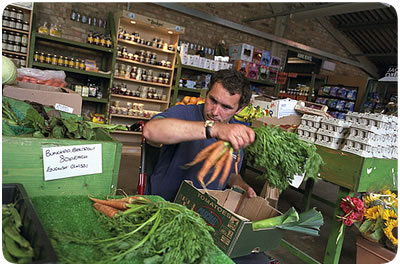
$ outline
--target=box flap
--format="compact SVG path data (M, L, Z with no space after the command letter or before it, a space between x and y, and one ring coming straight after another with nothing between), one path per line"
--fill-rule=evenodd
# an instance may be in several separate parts
M247 196L243 201L237 213L242 216L246 217L252 221L256 221L272 217L274 216L278 213L277 210L268 204L267 200L264 199L260 197L247 198Z

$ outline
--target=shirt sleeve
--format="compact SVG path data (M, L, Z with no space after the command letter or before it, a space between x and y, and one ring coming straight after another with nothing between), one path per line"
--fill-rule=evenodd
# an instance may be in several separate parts
M186 120L194 120L194 112L199 112L199 109L195 106L197 105L177 105L169 108L167 110L152 117L152 119L157 118L174 118Z

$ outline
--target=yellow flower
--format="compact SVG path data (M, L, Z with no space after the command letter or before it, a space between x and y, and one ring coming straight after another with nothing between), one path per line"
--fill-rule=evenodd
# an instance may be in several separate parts
M389 220L390 218L397 219L397 215L394 210L388 209L384 209L386 210L383 210L382 214L382 218L385 220Z
M365 218L369 220L375 220L379 217L382 210L382 206L378 205L371 208L366 209L365 214Z
M397 246L398 244L398 240L393 234L393 232L392 232L395 227L398 227L398 223L397 219L389 219L385 224L386 228L384 228L384 232L387 237L393 244Z
M372 193L368 195L367 195L363 198L364 202L364 203L367 207L370 203L375 201L379 199L379 197Z

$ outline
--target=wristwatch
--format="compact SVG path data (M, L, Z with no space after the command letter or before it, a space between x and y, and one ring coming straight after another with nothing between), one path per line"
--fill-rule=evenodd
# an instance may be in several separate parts
M213 126L215 122L211 120L206 120L204 124L205 128L205 131L207 139L208 139L212 138L210 132L212 126Z

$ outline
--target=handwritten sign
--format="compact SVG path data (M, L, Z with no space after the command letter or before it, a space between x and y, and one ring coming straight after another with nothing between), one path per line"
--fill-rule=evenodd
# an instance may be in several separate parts
M43 155L44 177L45 181L58 179L75 176L80 176L84 175L102 173L102 148L101 144L89 144L87 145L77 145L69 146L49 147L43 148Z

